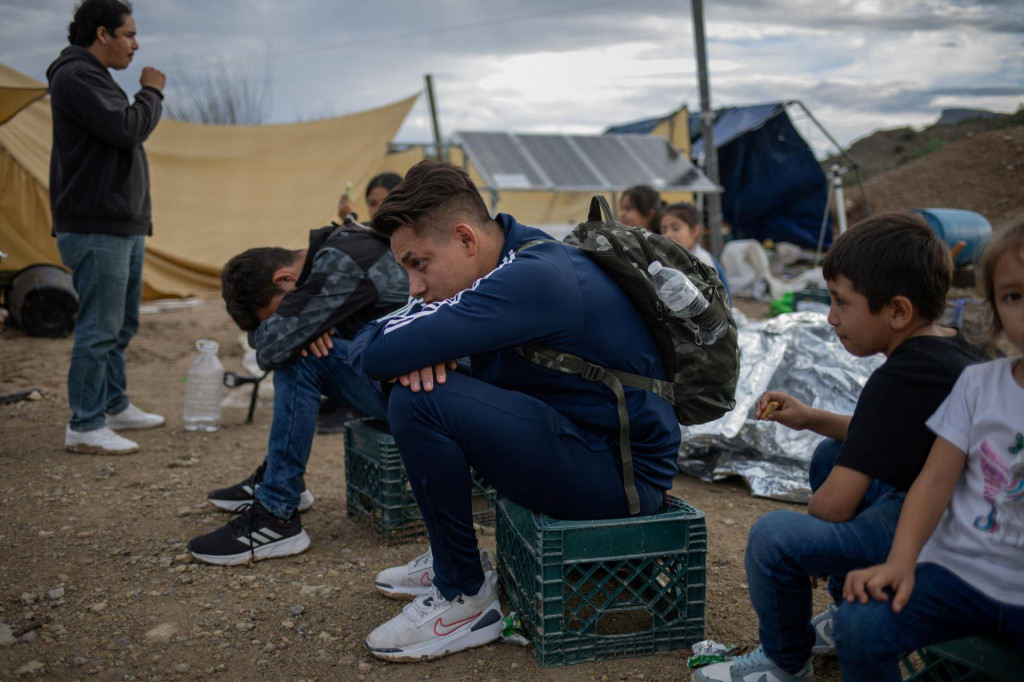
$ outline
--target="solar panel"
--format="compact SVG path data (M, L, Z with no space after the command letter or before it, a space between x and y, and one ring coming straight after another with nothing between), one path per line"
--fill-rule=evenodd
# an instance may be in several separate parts
M513 137L506 134L484 133L461 133L462 143L465 149L473 148L473 162L491 187L506 189L526 189L549 184L539 173L536 167L520 150Z
M585 164L580 162L578 153L566 136L538 135L516 135L519 141L543 170L553 186L561 188L591 188L605 184L599 176Z
M481 132L458 132L457 136L467 155L492 190L619 191L635 185L648 184L660 191L682 191L711 192L720 191L679 151L663 138L640 135L558 135Z

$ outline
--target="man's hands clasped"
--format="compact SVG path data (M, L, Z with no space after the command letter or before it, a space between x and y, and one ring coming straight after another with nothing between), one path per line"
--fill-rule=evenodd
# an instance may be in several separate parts
M399 382L402 386L409 388L414 392L425 391L432 391L436 384L444 384L447 378L447 371L456 369L458 365L456 360L449 361L428 366L399 376L387 383Z

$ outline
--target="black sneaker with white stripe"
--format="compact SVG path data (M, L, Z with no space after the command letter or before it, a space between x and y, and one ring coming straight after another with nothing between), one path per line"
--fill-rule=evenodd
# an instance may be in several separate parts
M188 547L192 556L203 562L220 565L235 565L264 559L298 554L308 548L311 540L302 528L300 515L296 513L287 521L275 517L257 501L242 510L238 516L221 529L195 538L190 541Z
M253 474L239 484L213 491L207 497L208 501L218 508L232 512L239 512L243 507L254 503L254 492L257 485L262 482L266 468L265 460ZM303 478L303 486L297 511L304 511L310 508L314 502L314 498L310 491L305 487Z

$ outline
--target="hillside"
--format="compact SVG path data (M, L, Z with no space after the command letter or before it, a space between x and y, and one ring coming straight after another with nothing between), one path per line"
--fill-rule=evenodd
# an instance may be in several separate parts
M1017 120L1015 128L1008 125L986 132L967 131L962 139L943 144L938 149L869 179L864 186L872 213L919 208L958 208L976 211L985 216L996 230L1003 229L1024 220L1024 194L1021 189L1024 184L1024 114L1019 113L1002 121ZM848 214L851 224L866 216L860 191L851 186L846 193ZM975 123L968 121L952 128Z
M1024 126L1024 108L1010 115L995 115L990 112L977 112L980 116L951 124L943 122L959 118L948 114L963 114L958 110L945 110L938 122L920 131L907 127L877 131L853 143L847 150L850 156L859 163L862 179L867 181L902 165L942 149L949 144L983 133ZM822 167L827 173L833 163L844 163L833 156L822 162ZM844 176L844 184L851 185L856 182L856 177L852 172Z

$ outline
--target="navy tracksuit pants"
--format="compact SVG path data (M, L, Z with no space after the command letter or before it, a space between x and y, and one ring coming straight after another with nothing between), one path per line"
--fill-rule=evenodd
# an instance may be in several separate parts
M628 516L617 446L598 436L586 432L545 403L523 393L503 389L458 372L448 372L446 384L435 384L434 390L415 392L396 384L389 398L388 419L427 527L434 558L435 586L447 600L461 593L477 594L483 579L472 515L470 465L478 471L501 495L522 506L561 519L602 519ZM657 511L666 493L636 480L642 515Z

